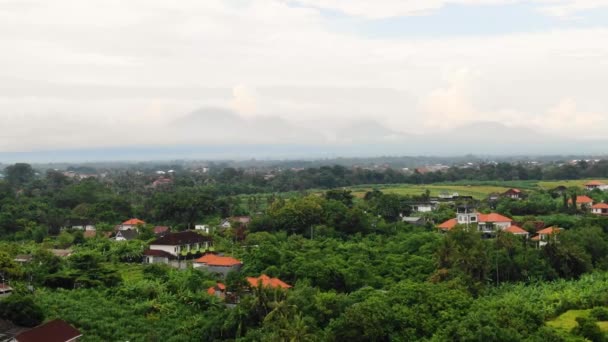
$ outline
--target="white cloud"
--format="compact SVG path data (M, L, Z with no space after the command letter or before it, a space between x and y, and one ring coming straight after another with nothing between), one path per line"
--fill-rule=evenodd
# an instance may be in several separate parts
M326 136L349 140L347 127L372 120L394 132L434 134L435 129L452 127L471 121L497 121L512 125L526 125L566 136L570 133L559 123L564 113L574 113L581 118L593 117L596 130L608 130L608 123L600 119L608 107L604 92L608 75L607 54L608 28L552 31L488 36L374 39L332 31L326 17L312 7L294 7L282 0L239 2L239 6L218 0L168 2L159 0L34 1L20 4L0 0L0 40L3 44L0 74L0 150L14 150L136 144L162 144L188 138L171 136L163 128L177 118L202 107L230 108L248 119L275 117L300 127L319 130ZM406 15L439 7L446 1L341 1L327 0L327 8L344 9L353 15L385 16L391 13ZM538 4L547 8L577 1L548 0ZM310 141L309 136L297 136L305 131L294 130L290 141ZM571 99L577 107L556 106L565 99ZM584 124L573 126L578 135L585 132ZM479 4L487 1L464 0L460 3ZM274 136L266 131L264 139L271 140ZM581 4L566 12L579 11ZM323 5L306 0L308 5ZM546 119L553 124L540 125ZM146 133L132 135L133 130Z

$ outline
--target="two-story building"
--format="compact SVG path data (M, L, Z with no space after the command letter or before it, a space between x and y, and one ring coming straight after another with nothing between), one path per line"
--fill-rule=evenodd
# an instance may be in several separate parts
M531 242L532 241L536 242L538 248L542 247L546 245L551 241L557 242L557 238L560 232L563 231L563 228L555 227L549 227L541 230L537 231L537 235L531 238Z
M205 236L190 230L181 232L169 233L151 242L148 250L144 252L144 261L147 263L167 263L171 260L188 253L206 252L212 245L212 238L209 236Z
M140 225L141 226L146 224L145 222L141 220L136 218L133 218L128 220L117 226L116 225L117 230L138 230Z

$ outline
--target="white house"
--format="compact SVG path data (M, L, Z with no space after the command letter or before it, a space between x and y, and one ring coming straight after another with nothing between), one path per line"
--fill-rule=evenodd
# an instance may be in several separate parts
M136 218L132 218L124 222L118 226L117 227L118 230L138 230L139 226L147 224L145 222L141 220Z
M202 235L193 231L192 230L174 233L169 233L151 242L149 250L144 252L145 262L150 263L156 263L161 262L166 263L171 259L177 257L183 253L205 251L211 247L212 243L211 237Z
M594 180L595 181L591 181L585 184L585 188L590 191L593 190L598 189L603 191L607 191L608 189L608 185L600 181Z
M431 212L435 210L437 206L433 203L428 202L426 203L416 203L411 205L412 210L415 212Z
M478 227L479 231L486 233L491 233L495 232L499 230L504 230L508 228L512 225L513 220L512 219L496 213L492 213L488 214L478 214Z
M120 230L116 233L115 237L115 241L129 241L134 239L139 235L137 231L135 230L127 229L129 230Z
M606 203L600 203L593 205L591 208L591 212L596 215L608 216L608 204Z
M211 227L208 225L202 224L198 224L200 225L195 225L195 230L208 234L211 233Z
M548 227L537 232L538 235L534 236L531 240L536 242L538 248L543 247L543 246L547 245L550 240L557 241L557 237L559 233L563 230L563 228L553 227Z

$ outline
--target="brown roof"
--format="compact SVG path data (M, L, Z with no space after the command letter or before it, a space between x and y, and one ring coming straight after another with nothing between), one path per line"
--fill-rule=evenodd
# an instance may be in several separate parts
M15 339L19 342L66 342L74 339L82 335L81 332L63 320L55 319L32 329L15 336Z
M180 232L166 234L166 235L155 240L150 243L152 245L168 245L175 246L187 244L199 243L207 241L212 241L212 237L204 236L202 235L190 230L186 231Z
M4 291L8 290L12 290L12 286L11 288L9 285L2 283L0 283L0 290Z
M143 255L148 256L163 257L172 258L176 257L171 254L165 251L161 250L155 250L149 249L151 250L146 250L143 254Z
M164 233L169 231L171 229L167 226L155 226L153 229L154 234L159 234Z

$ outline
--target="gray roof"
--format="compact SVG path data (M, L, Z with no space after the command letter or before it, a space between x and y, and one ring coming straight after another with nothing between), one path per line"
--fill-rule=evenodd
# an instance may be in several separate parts
M423 218L421 217L403 217L403 222L417 222L421 220Z

